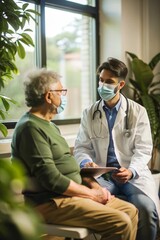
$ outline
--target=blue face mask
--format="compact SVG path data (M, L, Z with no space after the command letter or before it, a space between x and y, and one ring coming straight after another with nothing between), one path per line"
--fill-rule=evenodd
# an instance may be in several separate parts
M116 85L108 84L104 83L104 84L100 82L99 84L98 91L98 92L100 96L104 101L108 101L112 99L117 93L118 90L116 89L118 85L114 86Z
M61 103L57 108L57 114L59 114L64 111L65 105L66 107L67 100L66 96L63 96L62 94L61 99Z

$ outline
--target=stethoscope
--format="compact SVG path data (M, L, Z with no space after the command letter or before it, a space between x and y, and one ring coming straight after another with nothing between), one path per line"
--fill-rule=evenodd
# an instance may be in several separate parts
M129 107L129 103L127 97L126 97L123 95L125 97L127 105L126 109L125 113L126 111L125 123L124 136L126 137L130 137L131 133L131 130L129 129L128 120ZM100 104L102 100L103 99L100 99L97 105L97 108L93 113L92 119L94 120L95 119L95 115L99 114L99 118L101 119L102 117L102 113L100 109L99 108Z

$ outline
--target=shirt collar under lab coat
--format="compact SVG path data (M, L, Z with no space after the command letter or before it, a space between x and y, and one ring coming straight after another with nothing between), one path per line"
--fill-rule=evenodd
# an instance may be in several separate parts
M121 95L120 98L117 104L111 109L108 108L105 103L103 99L102 102L102 106L103 110L105 108L107 108L109 111L114 109L115 108L118 113L118 111L121 105L122 102Z

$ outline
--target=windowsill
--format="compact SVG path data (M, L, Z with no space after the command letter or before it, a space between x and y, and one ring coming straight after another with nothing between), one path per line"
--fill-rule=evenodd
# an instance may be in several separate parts
M58 126L60 130L62 135L66 140L69 146L70 147L74 147L75 140L78 132L79 126L79 124L70 124L68 125L62 125ZM8 132L8 136L5 138L1 137L0 140L0 158L2 158L9 157L11 152L11 144L12 136L14 129L10 129Z

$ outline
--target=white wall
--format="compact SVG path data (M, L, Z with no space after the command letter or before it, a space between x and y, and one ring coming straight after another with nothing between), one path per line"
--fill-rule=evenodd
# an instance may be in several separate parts
M153 56L160 52L160 1L158 0L122 0L122 53L126 50L132 51L136 53L140 57L144 60L148 62Z
M105 60L110 56L119 58L125 62L125 51L129 51L136 54L145 61L149 61L153 56L160 52L160 0L100 0L100 57L101 62Z
M100 62L101 62L105 61L108 57L112 57L119 58L121 55L121 48L122 44L121 39L121 0L100 0L100 13L99 11L100 17Z

